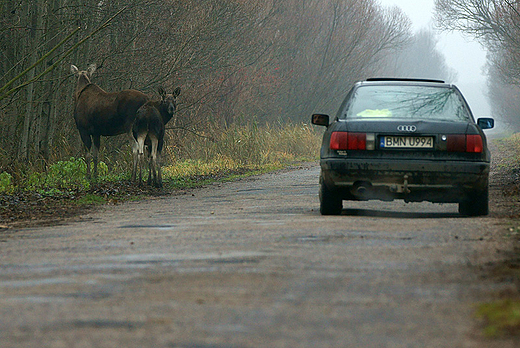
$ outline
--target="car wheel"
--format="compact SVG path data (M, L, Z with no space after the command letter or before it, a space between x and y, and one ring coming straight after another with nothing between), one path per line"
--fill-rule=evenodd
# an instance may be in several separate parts
M320 189L319 193L320 203L320 213L323 215L340 215L342 210L342 199L339 195L328 188L323 181L320 176Z
M483 191L474 192L467 195L463 201L459 203L459 212L461 215L472 216L479 216L488 215L489 211L489 192L488 187Z

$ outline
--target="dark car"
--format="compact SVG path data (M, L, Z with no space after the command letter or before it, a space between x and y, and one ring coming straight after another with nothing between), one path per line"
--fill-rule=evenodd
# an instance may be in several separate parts
M344 100L331 124L328 115L316 114L312 116L312 124L326 126L321 149L320 210L322 215L334 215L342 213L342 200L388 200L401 199L407 202L428 201L438 203L458 203L460 214L472 216L488 215L488 183L490 163L490 155L483 129L494 128L493 118L479 118L476 123L466 101L456 86L436 80L372 78L355 84Z

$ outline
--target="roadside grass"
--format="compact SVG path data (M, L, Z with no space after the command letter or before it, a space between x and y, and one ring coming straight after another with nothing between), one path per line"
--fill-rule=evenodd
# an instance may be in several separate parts
M294 162L286 162L268 163L260 165L253 165L249 164L241 165L228 160L224 161L218 160L212 161L188 160L163 168L164 183L167 188L174 189L183 189L203 186L217 181L222 182L232 181L241 178L279 170Z
M105 197L89 193L84 196L77 199L77 204L80 205L101 205L107 203L107 199Z
M520 221L515 215L508 220L508 226L504 236L511 243L512 251L506 260L488 265L487 270L488 276L500 282L505 281L510 282L515 286L515 291L497 295L499 299L479 304L476 309L475 316L483 322L482 332L485 337L495 339L510 337L520 338ZM507 178L501 183L503 193L513 205L520 200L520 134L514 134L506 138L491 140L501 154L500 158L495 161L497 177Z
M497 338L507 336L520 336L520 300L506 299L489 303L481 304L477 311L477 317L485 320L486 324L483 332L486 337L493 338Z
M164 191L197 187L217 181L229 181L241 177L259 174L283 168L298 162L317 160L322 135L312 127L305 124L289 124L273 126L269 125L260 126L254 122L243 125L233 125L225 129L218 129L205 133L189 134L182 139L182 147L167 148L163 160L163 171ZM0 196L7 196L22 192L32 192L48 197L73 199L78 205L104 204L117 196L117 200L132 200L149 194L150 190L124 192L134 183L129 183L131 163L131 156L122 150L121 155L98 163L99 178L95 181L86 180L86 165L83 158L71 158L48 165L45 171L32 170L25 173L15 173L16 180L7 172L0 172ZM114 189L105 187L118 182L118 187ZM146 182L140 185L146 188ZM147 180L147 172L143 180Z
M314 161L318 159L321 136L315 129L305 124L290 124L274 127L269 125L259 126L254 122L244 126L233 125L223 132L208 134L204 133L190 136L185 142L181 152L172 154L176 159L169 165L163 166L163 179L170 188L183 188L196 186L217 180L224 181L232 180L241 177L255 175L280 169L297 162Z
M520 133L517 133L505 138L491 140L494 144L499 150L508 154L501 163L498 163L498 167L508 170L516 171L520 171Z

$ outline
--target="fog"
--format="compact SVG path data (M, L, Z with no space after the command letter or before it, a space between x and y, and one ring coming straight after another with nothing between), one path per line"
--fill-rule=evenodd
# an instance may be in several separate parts
M386 7L391 7L395 6L400 7L403 11L412 21L412 27L415 32L425 28L433 30L438 36L439 41L437 47L440 52L444 55L447 65L456 71L457 77L455 81L448 81L456 84L465 96L473 112L476 117L485 116L490 116L491 112L487 96L487 88L485 72L486 58L486 52L481 45L468 37L464 37L461 33L455 32L449 33L445 32L435 31L433 20L434 8L434 4L435 0L379 0L380 4Z

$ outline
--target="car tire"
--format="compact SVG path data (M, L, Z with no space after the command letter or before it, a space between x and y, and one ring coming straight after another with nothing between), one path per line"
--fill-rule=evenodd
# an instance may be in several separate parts
M320 189L319 193L320 205L320 213L323 215L340 215L342 210L342 198L335 192L329 189L326 185L320 176Z
M484 191L480 191L469 193L463 201L459 203L459 214L467 216L483 216L489 214L489 191L487 187Z

